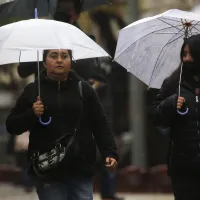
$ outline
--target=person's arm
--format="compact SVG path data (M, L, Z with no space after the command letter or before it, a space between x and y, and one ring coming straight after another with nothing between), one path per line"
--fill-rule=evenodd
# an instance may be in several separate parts
M33 94L33 84L28 84L30 85L26 86L20 97L18 99L14 107L9 114L6 120L6 126L7 132L14 135L18 135L23 133L31 129L31 128L37 120L37 118L34 113L32 107L32 101L31 103L28 97Z
M85 96L89 111L89 117L90 117L93 130L94 138L101 153L104 159L104 160L109 157L109 158L113 158L118 161L118 157L116 145L113 134L112 130L111 125L106 114L102 105L96 93L92 87L86 82L84 82L83 93L83 94L87 94L86 98Z
M176 116L177 112L177 101L178 95L169 90L167 82L167 80L166 79L163 83L161 88L155 100L152 105L151 110L151 118L156 125L171 125L173 121Z

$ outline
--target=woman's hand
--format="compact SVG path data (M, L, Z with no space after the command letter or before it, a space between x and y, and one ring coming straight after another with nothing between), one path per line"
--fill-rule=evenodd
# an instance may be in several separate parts
M114 158L108 157L106 159L106 165L105 165L108 169L108 170L112 172L116 170L117 162Z
M180 110L183 106L183 105L185 102L185 98L183 97L178 97L177 104L177 109Z
M39 96L38 95L37 100L33 105L32 110L33 108L34 113L37 117L41 117L44 113L44 106Z

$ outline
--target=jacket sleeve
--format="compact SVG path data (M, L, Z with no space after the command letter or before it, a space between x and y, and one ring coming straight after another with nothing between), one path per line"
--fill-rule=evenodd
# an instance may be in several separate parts
M177 94L172 92L173 91L169 91L167 80L168 82L167 78L163 83L161 88L156 98L151 107L150 116L153 121L153 122L155 125L159 125L170 126L174 120L174 117L175 119L177 113L177 109L176 108L178 95Z
M19 135L31 129L32 125L36 122L37 118L34 113L32 109L32 104L29 99L28 97L33 90L32 89L31 84L27 85L24 90L20 96L17 100L15 105L7 117L6 122L6 126L7 132L13 135Z
M92 87L86 82L84 82L85 87L82 88L88 91L83 91L84 94L87 94L86 100L89 111L89 116L92 126L94 138L101 153L103 157L103 158L110 157L114 158L118 161L118 157L116 145L114 138L113 133L111 126L111 125L104 109L96 93Z

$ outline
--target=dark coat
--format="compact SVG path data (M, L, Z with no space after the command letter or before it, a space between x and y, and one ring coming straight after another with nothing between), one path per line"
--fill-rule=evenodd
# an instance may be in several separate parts
M183 81L181 85L181 96L185 98L187 106L189 107L189 113L186 115L179 115L176 108L177 104L178 92L178 86L171 87L170 79L166 79L163 84L157 96L155 101L152 105L151 112L151 116L154 123L158 126L170 127L170 141L168 157L168 162L169 170L170 174L185 173L200 173L200 104L198 100L199 96L195 93L195 88L200 88L200 85L191 80Z
M33 103L36 101L37 95L37 81L26 86L15 106L7 117L6 124L7 131L11 134L20 134L30 129L29 155L35 151L45 152L56 139L60 138L65 133L74 133L75 128L79 126L79 130L78 134L80 143L80 148L79 157L73 158L70 166L62 166L62 170L58 170L63 174L68 173L66 174L73 173L92 174L92 170L90 171L95 161L96 153L96 143L104 159L109 156L117 159L116 147L110 125L107 117L98 97L92 87L87 82L83 81L83 111L81 118L80 126L77 123L81 113L81 101L78 85L80 79L75 72L71 71L67 80L63 82L52 81L45 76L41 76L41 98L45 106L46 110L43 117L52 116L52 121L47 127L40 124L38 119L34 114L32 108ZM84 157L84 161L80 158ZM69 167L69 171L65 169Z

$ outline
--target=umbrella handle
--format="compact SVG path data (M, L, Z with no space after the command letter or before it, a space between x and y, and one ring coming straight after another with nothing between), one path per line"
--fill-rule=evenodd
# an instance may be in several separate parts
M47 122L43 122L41 117L39 117L39 120L42 125L46 126L50 124L52 120L52 117L49 117L49 121Z
M177 113L180 115L184 115L188 114L189 110L189 108L187 107L185 112L180 112L182 111L177 110Z

